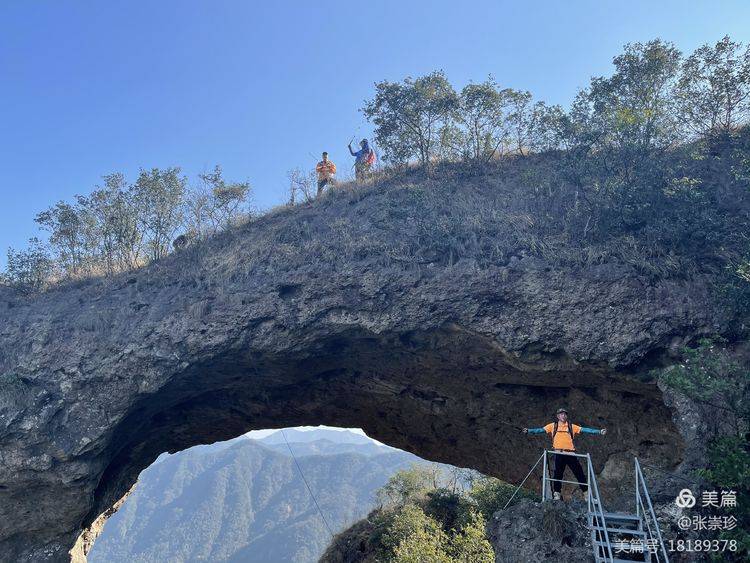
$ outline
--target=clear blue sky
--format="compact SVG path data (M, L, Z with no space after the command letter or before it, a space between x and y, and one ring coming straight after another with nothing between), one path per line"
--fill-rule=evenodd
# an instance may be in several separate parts
M661 37L687 51L728 34L744 42L750 41L750 1L530 1L458 2L430 1L267 2L231 0L0 0L0 266L7 246L22 246L35 232L34 215L56 201L91 191L103 174L121 170L132 180L139 168L181 166L190 177L219 163L229 179L251 181L260 208L282 202L288 168L313 166L319 152L327 149L341 170L351 166L345 143L353 136L371 132L358 110L379 79L397 80L442 68L457 88L492 74L504 86L531 90L538 98L566 105L591 76L610 73L612 59L625 43Z

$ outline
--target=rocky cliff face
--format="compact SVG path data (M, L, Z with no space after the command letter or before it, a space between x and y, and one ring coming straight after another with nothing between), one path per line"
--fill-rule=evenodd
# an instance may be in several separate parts
M537 503L530 500L523 500L517 504L495 514L492 520L487 523L487 536L493 547L497 563L516 561L527 561L531 562L552 561L559 563L576 563L593 560L589 531L587 521L587 507L584 501L574 501L569 504L560 502L552 503Z
M697 274L689 280L650 279L616 258L588 266L557 264L534 253L523 235L533 227L509 206L503 178L491 176L420 183L399 182L330 194L312 206L280 211L208 241L194 245L144 269L112 279L91 280L58 288L30 301L6 292L0 295L0 561L65 561L81 533L121 498L158 454L233 437L251 429L316 424L364 428L370 436L428 459L470 467L509 481L521 480L547 441L524 436L512 426L543 425L558 405L568 405L574 422L611 429L606 437L585 437L580 444L593 455L605 488L618 489L618 466L633 455L670 470L682 462L685 446L660 390L643 375L657 362L669 361L670 350L703 334L729 332L733 321L714 302L709 278ZM80 560L90 535L73 552Z

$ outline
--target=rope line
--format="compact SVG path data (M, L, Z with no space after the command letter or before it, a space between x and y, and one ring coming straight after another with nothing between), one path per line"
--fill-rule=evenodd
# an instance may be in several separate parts
M333 539L334 535L315 497L296 457L293 452L289 442L286 436L283 428L282 427L281 432L291 455L306 487L320 515L327 530Z
M684 482L693 484L701 481L701 478L696 478L692 479L686 478L655 466L650 465L643 462L644 461L638 460L642 467L643 466L662 473L672 478L684 481Z
M517 493L534 470L538 465L543 458L545 454L543 453L523 480L518 486L512 495L503 508L505 510Z

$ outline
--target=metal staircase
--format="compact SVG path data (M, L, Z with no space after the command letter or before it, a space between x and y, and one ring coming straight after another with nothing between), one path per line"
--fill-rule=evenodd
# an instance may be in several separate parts
M635 514L608 512L603 507L590 455L546 450L543 455L542 501L546 501L552 499L552 481L581 485L577 481L555 480L549 474L548 455L565 455L585 459L588 489L587 498L588 512L587 516L588 526L590 530L592 551L595 563L626 563L630 562L669 563L668 557L639 462L635 458Z

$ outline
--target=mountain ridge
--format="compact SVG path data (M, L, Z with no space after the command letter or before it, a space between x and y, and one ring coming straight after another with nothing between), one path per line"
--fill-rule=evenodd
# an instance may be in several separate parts
M135 560L145 563L189 561L204 557L219 561L280 563L284 561L311 563L322 553L328 542L328 534L290 456L253 440L245 440L216 451L186 450L145 470L135 489L118 512L110 518L89 556L91 563L117 563ZM419 460L414 455L394 450L376 454L361 454L354 451L306 455L298 459L300 467L313 490L335 533L362 517L374 504L373 492L386 481L391 472ZM333 442L317 444L323 450Z

